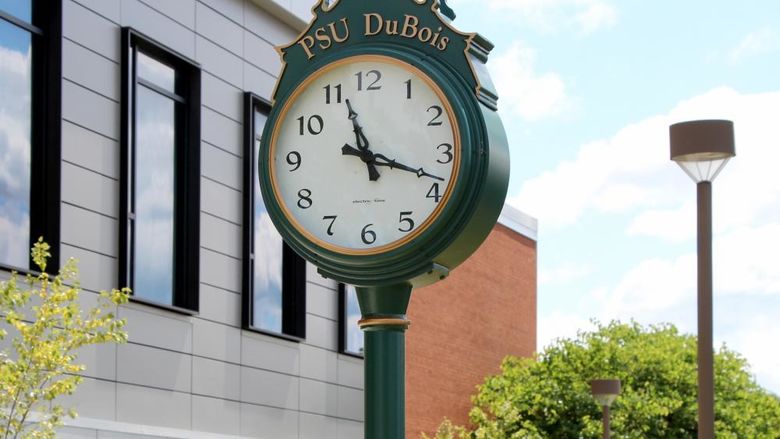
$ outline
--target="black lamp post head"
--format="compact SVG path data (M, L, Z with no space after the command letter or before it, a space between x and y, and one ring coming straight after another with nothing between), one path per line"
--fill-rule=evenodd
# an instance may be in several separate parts
M726 120L700 120L677 123L670 126L670 151L671 159L676 162L697 182L713 180L731 157L735 157L735 146L733 122Z
M601 407L605 406L609 407L614 401L620 393L621 389L621 383L619 379L595 379L590 382L592 394Z

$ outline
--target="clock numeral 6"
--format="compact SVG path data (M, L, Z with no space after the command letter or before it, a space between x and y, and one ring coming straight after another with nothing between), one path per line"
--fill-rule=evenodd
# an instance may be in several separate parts
M286 162L293 167L289 172L292 172L298 169L301 165L301 154L296 151L291 151L286 157Z
M328 216L323 216L322 220L326 221L330 220L330 222L328 226L326 231L327 235L331 236L335 235L334 234L332 229L334 224L337 217L336 215L332 215Z
M368 224L362 229L361 234L361 238L363 243L367 245L373 244L376 240L376 234L375 232L368 229L370 227L374 225L372 224Z
M439 184L434 182L426 195L426 198L432 198L434 199L437 204L443 196L440 195L440 191Z
M444 164L450 163L453 159L454 157L451 151L452 151L453 147L451 144L445 143L441 143L443 144L438 145L436 149L440 151L443 147L445 150L441 153L447 158L442 161L442 159L439 159L435 160L439 163Z
M302 209L306 209L310 208L313 204L311 197L312 193L310 189L301 189L298 193L299 199L297 203L298 207Z
M324 122L322 117L318 115L314 115L310 117L305 125L305 118L302 116L296 119L299 121L299 134L304 136L305 132L305 127L307 132L312 135L319 135L322 131L324 127Z
M412 219L408 217L414 213L410 211L408 212L400 212L399 219L399 223L402 223L406 224L406 228L399 227L398 230L402 232L409 232L413 229L415 225Z

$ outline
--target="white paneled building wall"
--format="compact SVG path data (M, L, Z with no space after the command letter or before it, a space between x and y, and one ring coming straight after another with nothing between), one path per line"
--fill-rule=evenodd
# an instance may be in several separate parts
M347 438L362 438L362 359L338 353L337 308L337 284L319 277L309 265L306 286L305 339L291 340L242 329L242 235L244 143L244 93L248 91L268 100L281 64L273 46L292 41L310 15L307 1L195 0L62 0L62 100L61 255L79 258L86 304L94 301L94 292L117 286L121 249L117 247L121 213L122 28L127 26L201 66L199 307L196 314L179 313L137 302L122 307L119 314L128 321L129 343L121 345L103 345L83 351L78 359L86 364L86 379L75 394L62 402L75 407L80 417L59 432L61 438Z

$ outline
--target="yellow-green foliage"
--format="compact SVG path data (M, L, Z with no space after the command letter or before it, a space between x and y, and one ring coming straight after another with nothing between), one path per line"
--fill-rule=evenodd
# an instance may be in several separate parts
M75 363L77 349L87 345L108 342L126 342L127 336L123 329L125 322L115 317L115 310L119 304L127 302L129 289L101 292L97 307L83 312L78 304L79 290L77 262L71 257L60 270L58 275L52 278L46 273L46 262L50 256L48 244L39 239L30 253L41 273L36 277L26 275L26 289L19 289L16 272L8 281L0 282L0 339L11 338L11 349L0 351L0 438L53 438L55 428L61 425L66 412L54 399L60 396L72 394L82 379L78 374L84 370L84 366ZM75 418L75 412L71 410L66 414Z
M445 418L438 428L433 438L422 432L422 439L467 439L470 437L466 429L462 427L454 425L449 419Z

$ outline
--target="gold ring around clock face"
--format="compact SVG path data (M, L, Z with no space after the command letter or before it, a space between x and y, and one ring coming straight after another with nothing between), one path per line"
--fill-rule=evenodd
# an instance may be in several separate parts
M358 55L333 62L313 73L285 101L271 132L268 163L273 192L287 220L307 239L322 247L342 254L355 255L377 254L397 248L417 237L432 224L449 200L456 182L461 158L461 145L458 124L451 104L439 86L421 70L405 62L384 55Z

